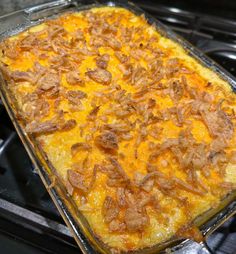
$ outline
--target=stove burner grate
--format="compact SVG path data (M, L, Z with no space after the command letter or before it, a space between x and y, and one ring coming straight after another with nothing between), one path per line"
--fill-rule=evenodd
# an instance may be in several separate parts
M0 211L0 243L4 236L9 236L19 240L17 249L24 243L34 246L34 253L53 253L57 254L68 253L78 253L78 248L76 244L51 200L39 177L35 172L31 162L17 135L11 122L4 108L0 101ZM203 51L235 76L236 76L235 59L236 61L236 21L227 20L220 18L206 16L196 13L184 11L180 9L154 4L151 6L142 1L141 6L164 23L168 25L179 34ZM210 236L207 241L208 249L204 246L192 243L188 250L182 250L176 253L201 254L211 253L220 254L232 254L236 253L236 218L232 218Z

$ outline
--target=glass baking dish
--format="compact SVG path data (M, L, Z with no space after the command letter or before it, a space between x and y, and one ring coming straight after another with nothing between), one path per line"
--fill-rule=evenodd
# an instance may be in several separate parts
M27 151L39 174L52 199L83 253L112 253L110 249L97 239L90 228L87 222L76 206L73 201L67 194L65 188L58 178L55 178L55 170L48 160L44 153L37 144L36 140L30 135L24 132L22 119L18 118L16 104L8 89L6 83L1 73L0 78L0 96L15 127ZM160 22L144 12L133 4L125 1L106 1L84 0L73 1L65 0L60 0L35 6L0 17L0 40L1 40L42 22L46 19L50 19L68 11L75 11L86 10L94 7L113 6L117 6L125 8L138 15L144 14L150 24L155 24L156 28L160 34L178 43L194 58L198 60L201 64L217 73L221 78L229 83L233 91L236 92L236 79L230 74L212 60L207 57L201 52L176 34ZM219 206L211 209L194 220L194 224L200 228L205 239L218 227L236 213L236 191L233 191L224 198ZM171 252L188 245L190 240L174 237L168 241L149 248L147 248L133 252L134 253L156 253L168 248ZM55 185L52 183L57 182Z

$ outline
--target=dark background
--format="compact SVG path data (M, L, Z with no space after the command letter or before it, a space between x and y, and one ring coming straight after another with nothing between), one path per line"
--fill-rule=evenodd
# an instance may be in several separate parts
M178 8L184 11L189 11L195 14L201 14L196 16L193 20L194 27L199 32L196 27L198 23L206 30L201 30L197 35L202 37L202 39L198 41L201 43L194 43L199 48L203 49L203 41L211 50L216 46L224 49L225 44L221 43L225 41L232 44L232 48L234 48L236 40L236 32L235 34L236 27L235 22L231 27L231 32L229 37L226 29L224 29L224 25L220 20L220 24L216 24L210 17L207 21L211 20L213 24L207 25L209 22L202 25L198 18L203 15L206 16L212 15L224 18L236 20L236 0L223 0L219 1L215 0L155 0L131 0L151 14L155 14L156 10L162 5L166 7L176 8L172 13L174 18L174 11L178 13ZM6 234L0 232L0 254L42 254L45 252L27 244L15 237L10 237ZM51 0L0 0L0 16L20 9L48 2ZM229 227L227 223L220 232L216 234L216 238L226 234L224 232L231 232L227 237L232 237L231 244L224 247L221 252L213 252L216 253L234 253L236 243L234 239L236 234L235 229L235 224L233 224ZM228 70L234 70L235 77L235 67L236 51L235 56L231 62L229 57L224 61L222 61L222 55L218 55L221 64ZM10 228L4 219L0 220L0 224L6 224L6 228ZM191 38L194 39L196 34L190 32ZM187 24L185 29L187 32L189 28ZM29 197L33 196L33 193L29 192ZM17 231L16 227L13 227L14 233ZM208 55L214 58L213 55L208 52ZM182 20L189 19L188 15ZM86 2L86 0L78 0L78 1ZM21 229L18 229L21 235L22 234ZM158 18L160 15L153 15ZM173 23L168 23L171 25L176 25ZM232 55L232 50L228 52ZM217 60L217 55L215 55L215 60ZM31 240L35 236L31 235ZM71 252L65 252L63 253L73 253ZM207 36L203 37L204 33ZM207 52L206 47L204 52ZM195 251L190 253L196 253ZM189 39L188 36L185 37Z
M216 15L227 18L236 19L236 0L196 0L158 0L131 0L141 6L141 8L145 4L150 10L154 7L152 6L154 2L156 3L165 4L165 6L169 6L178 8L182 8L188 10L196 12L196 11L203 14L207 14ZM32 6L38 4L49 2L48 0L0 0L0 16L9 13L13 11L22 9L26 7Z

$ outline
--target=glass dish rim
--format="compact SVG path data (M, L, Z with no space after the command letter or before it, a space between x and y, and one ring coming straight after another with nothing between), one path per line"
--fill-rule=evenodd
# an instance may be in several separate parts
M219 75L219 77L229 83L233 91L236 91L236 79L220 66L180 36L175 33L159 21L148 14L132 3L124 1L77 1L59 0L44 4L38 5L8 14L0 17L0 23L3 22L7 26L9 21L11 25L6 29L0 29L0 41L5 38L11 36L38 24L48 19L52 19L63 14L71 8L76 12L98 7L111 6L122 7L129 10L137 15L144 14L148 22L155 25L158 32L182 46L188 53L191 56L203 65ZM15 127L20 138L30 157L37 169L39 175L61 215L70 229L76 241L83 253L97 253L97 251L104 253L110 253L110 249L105 246L102 242L98 240L84 220L83 216L75 210L72 199L66 194L64 186L60 183L56 186L51 186L53 181L53 174L49 171L54 171L52 166L40 149L32 136L26 134L22 126L21 120L17 118L17 111L13 101L9 96L6 83L1 73L0 78L0 95L4 105ZM235 199L236 195L236 191L232 191L222 202L228 203L224 207L219 207L219 211L215 210L216 215L210 214L202 227L202 232L205 237L210 234L225 221L236 214L236 204ZM189 240L177 241L171 239L167 242L155 245L154 246L131 252L134 253L154 253L170 246L172 250L176 250L185 245ZM16 24L9 20L14 17L22 18L23 22Z

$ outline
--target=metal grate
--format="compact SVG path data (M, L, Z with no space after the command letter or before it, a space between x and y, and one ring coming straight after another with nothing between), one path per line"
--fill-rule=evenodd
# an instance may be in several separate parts
M0 104L0 208L0 242L3 247L3 240L7 243L14 238L14 245L17 253L31 253L26 251L27 247L34 253L78 253L79 250L46 191L37 174L35 174L34 169L1 103ZM155 4L150 5L143 3L141 6L164 23L168 25L186 39L201 49L216 61L222 65L231 73L236 76L235 62L236 56L236 49L235 45L236 37L236 22L231 20L207 16L185 11L181 9ZM210 253L221 254L232 254L236 253L236 219L232 218L214 233L207 241L209 247L209 251L202 245L192 243L188 248L177 253L200 254ZM20 247L25 244L24 251L20 252ZM7 241L4 236L10 236Z

